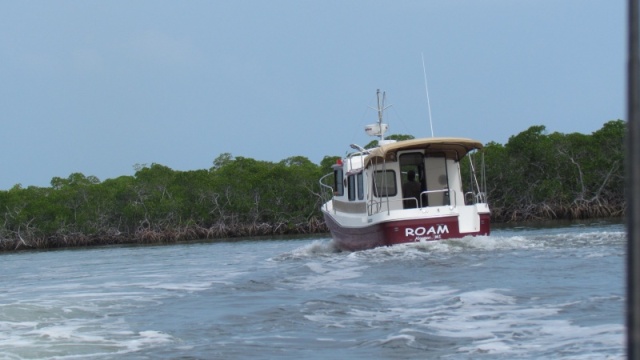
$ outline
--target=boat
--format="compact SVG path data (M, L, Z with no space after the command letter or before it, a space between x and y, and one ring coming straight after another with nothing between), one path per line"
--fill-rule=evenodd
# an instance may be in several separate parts
M474 164L474 157L483 147L481 142L466 138L444 137L417 138L397 141L383 138L389 126L383 123L384 101L385 96L378 91L378 123L365 126L366 134L379 137L377 146L367 149L351 143L352 152L337 160L331 171L319 180L325 197L321 209L327 226L337 247L344 251L356 251L399 244L442 240L490 234L490 210L487 200L484 176L484 161L479 167ZM463 181L461 167L463 161L469 168L469 181ZM480 182L476 174L476 166L481 171Z

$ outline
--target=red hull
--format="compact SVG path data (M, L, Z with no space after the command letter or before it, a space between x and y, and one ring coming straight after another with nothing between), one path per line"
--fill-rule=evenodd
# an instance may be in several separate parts
M340 250L355 251L369 249L381 246L388 246L396 244L459 238L466 236L490 235L490 214L480 214L480 231L460 234L457 216L391 221L358 228L347 228L340 226L329 214L324 213L325 221L331 232L333 238Z

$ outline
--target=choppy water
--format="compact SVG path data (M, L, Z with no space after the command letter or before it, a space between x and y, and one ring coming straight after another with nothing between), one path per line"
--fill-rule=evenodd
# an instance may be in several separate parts
M99 359L120 358L143 359L218 359L269 358L300 359L355 358L506 359L519 358L616 359L625 357L624 297L624 267L626 236L622 225L594 225L562 228L495 230L491 236L421 244L412 244L352 253L336 252L330 239L270 240L143 247L117 247L6 254L0 255L0 358L13 359Z

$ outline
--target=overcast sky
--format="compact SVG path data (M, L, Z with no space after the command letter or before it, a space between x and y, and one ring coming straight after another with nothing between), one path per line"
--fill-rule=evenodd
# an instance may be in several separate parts
M0 191L20 185L50 186L51 177L66 177L77 171L103 179L135 174L134 165L158 163L176 170L208 169L220 153L276 162L292 156L305 156L317 164L326 155L344 155L350 143L367 144L371 139L363 131L364 125L375 122L376 88L387 93L389 133L431 137L422 58L424 53L434 136L456 136L501 143L533 125L545 125L548 131L592 133L609 120L625 119L626 0L394 0L384 1L362 0L110 1L2 1L0 10Z

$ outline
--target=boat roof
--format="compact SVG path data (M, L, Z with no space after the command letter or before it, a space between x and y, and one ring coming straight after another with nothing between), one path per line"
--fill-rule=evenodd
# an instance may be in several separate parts
M449 157L453 157L458 160L467 155L470 151L483 148L483 144L476 140L465 138L443 137L434 137L430 138L424 138L405 140L383 145L370 150L369 154L365 159L365 167L373 163L379 163L385 161L396 161L398 151L413 150L424 150L427 154L432 153L444 153Z

